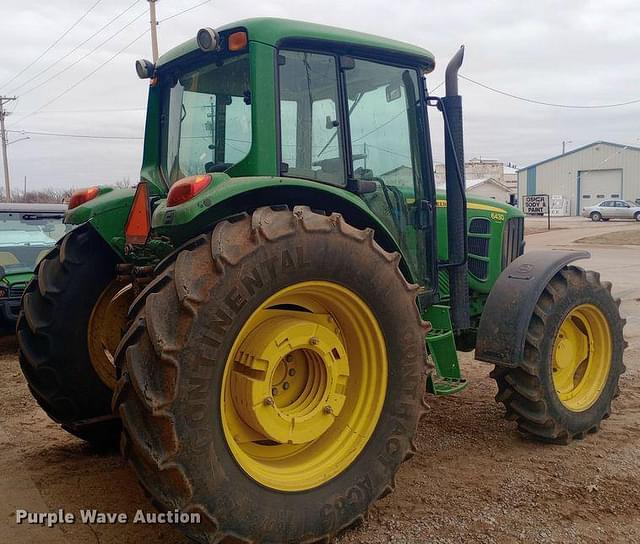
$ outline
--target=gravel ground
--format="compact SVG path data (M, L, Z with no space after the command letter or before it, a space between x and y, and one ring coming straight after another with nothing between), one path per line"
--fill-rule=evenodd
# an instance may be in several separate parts
M495 386L487 376L491 368L464 355L462 363L471 385L457 397L427 398L430 410L419 426L417 440L418 452L398 473L395 492L376 504L365 522L338 538L340 543L506 543L526 541L532 543L631 543L640 541L640 428L637 419L640 409L640 286L637 281L640 252L634 249L600 250L593 248L593 267L604 270L623 298L622 310L630 319L625 333L631 345L624 356L628 371L622 378L622 394L614 405L614 413L597 434L565 446L541 445L521 438L512 424L502 419L503 409L494 403ZM9 337L0 343L0 508L0 542L27 543L35 542L120 544L125 543L184 543L182 535L170 527L151 525L63 525L51 529L15 524L14 509L79 511L82 507L114 512L153 511L135 481L132 473L115 452L99 452L63 432L35 405L20 372L13 340ZM574 239L594 232L589 224L565 221L559 231L528 236L528 247L546 247L552 244L571 245L570 230L575 229Z

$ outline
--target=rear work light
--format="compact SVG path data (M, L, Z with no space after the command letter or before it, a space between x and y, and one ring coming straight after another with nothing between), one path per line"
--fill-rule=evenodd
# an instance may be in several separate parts
M203 191L211 182L212 178L208 173L204 175L196 175L183 178L173 184L168 194L166 206L171 207L181 204L190 200Z
M68 206L69 210L73 209L93 199L98 196L99 192L99 188L94 186L76 191L71 195Z
M151 216L149 199L148 184L144 182L140 182L137 187L125 228L125 241L127 245L144 245L148 238L151 228Z

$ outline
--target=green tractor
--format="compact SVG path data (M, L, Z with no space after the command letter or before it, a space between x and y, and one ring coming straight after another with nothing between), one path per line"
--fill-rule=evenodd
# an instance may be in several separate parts
M493 364L499 400L521 431L539 440L562 444L596 430L609 413L623 367L623 324L609 284L570 262L589 257L586 252L540 251L523 254L523 215L515 208L491 200L465 199L461 96L456 82L464 51L460 49L446 70L446 97L429 96L424 76L434 70L434 56L422 48L374 36L312 24L274 19L252 19L219 28L203 28L193 39L165 54L157 63L138 61L137 73L150 81L141 181L135 191L94 186L73 195L65 221L76 226L41 263L26 292L17 330L22 368L34 396L49 415L71 433L93 442L110 442L122 434L121 447L146 491L160 508L198 515L200 522L182 526L198 542L215 542L227 535L243 542L325 542L364 516L372 503L392 490L398 467L414 453L413 439L423 408L423 394L448 395L465 388L456 352L475 350L475 358ZM446 194L436 193L427 113L440 110L445 126Z

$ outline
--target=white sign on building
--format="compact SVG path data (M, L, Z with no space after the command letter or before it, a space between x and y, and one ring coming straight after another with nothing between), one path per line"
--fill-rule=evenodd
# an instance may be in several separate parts
M524 196L523 209L525 214L536 215L547 215L548 195L528 195Z

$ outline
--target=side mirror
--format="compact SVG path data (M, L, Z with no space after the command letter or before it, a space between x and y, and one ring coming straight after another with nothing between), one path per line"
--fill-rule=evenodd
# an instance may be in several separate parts
M136 61L135 65L137 74L140 79L149 79L152 77L155 70L155 65L150 61L145 59L141 59Z

